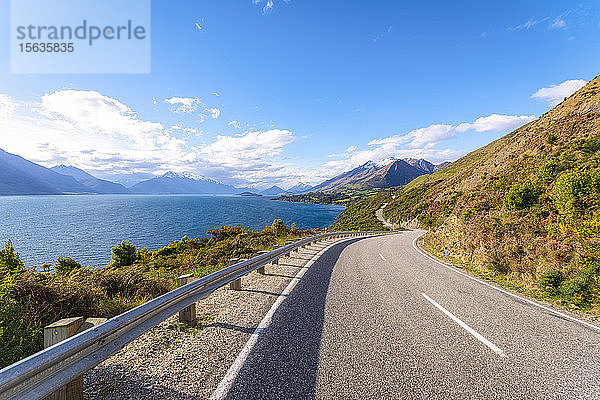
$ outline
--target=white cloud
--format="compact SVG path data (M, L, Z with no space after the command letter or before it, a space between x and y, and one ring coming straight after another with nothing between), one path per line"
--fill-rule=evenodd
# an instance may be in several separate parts
M258 5L262 4L260 3L265 3L262 10L264 14L270 11L274 8L274 0L252 0L253 4ZM288 3L292 0L282 0L286 3Z
M192 113L196 111L203 103L198 98L186 97L173 97L165 100L165 102L174 106L174 112L179 113Z
M237 167L252 167L258 164L264 164L264 157L273 157L280 154L284 146L293 142L295 138L291 131L287 130L272 129L267 131L250 131L240 135L230 136L218 136L214 143L201 147L200 151L209 159L213 162L228 166Z
M528 30L529 30L539 24L549 20L551 18L549 17L543 17L545 18L537 19L535 18L531 18L527 21L521 24L514 26L509 27L505 30L509 31Z
M568 80L561 83L557 85L552 85L549 87L541 88L531 95L531 98L542 100L548 102L552 107L558 104L566 97L568 97L589 82L580 79L578 80Z
M236 120L233 120L228 123L228 126L231 126L237 129L239 129L241 128L241 124L240 122Z
M139 120L134 112L127 106L115 99L103 95L94 91L62 90L49 94L43 95L39 107L36 111L48 118L67 122L77 129L96 134L123 138L129 141L156 148L169 142L170 138L160 123Z
M72 90L62 90L42 96L40 101L14 111L13 106L1 108L10 109L10 113L0 113L0 131L2 135L1 148L47 166L61 163L75 165L100 177L117 180L126 176L147 176L168 171L187 172L208 176L230 183L249 185L265 183L290 184L305 176L301 169L281 163L280 156L284 147L296 139L291 131L274 129L231 136L219 136L211 143L191 146L201 132L194 128L186 127L181 123L165 128L161 123L143 120L128 106L115 99L94 91ZM1 101L5 103L6 98L2 96Z
M552 22L550 26L550 29L561 29L566 27L566 21L561 17L556 17Z
M182 132L189 136L201 136L203 132L197 129L188 127L184 127L182 123L178 123L177 125L171 126L170 131L173 132L175 131Z
M11 116L0 116L0 132L2 132L2 148L7 151L18 154L33 161L49 166L59 163L72 164L105 177L109 175L153 172L167 165L173 169L185 167L198 156L189 150L185 141L171 135L160 123L142 120L127 106L117 100L94 91L72 90L63 90L41 96L40 102L32 104Z
M391 145L395 146L404 145L415 148L425 146L429 147L443 140L448 139L455 135L454 127L451 125L435 124L428 127L416 129L404 135L396 135L381 139L376 139L369 142L369 145Z
M447 124L434 124L424 128L420 128L403 135L396 135L380 139L375 139L368 142L370 149L358 151L355 146L348 148L345 153L328 155L332 157L341 157L342 159L329 161L324 164L324 168L330 171L329 177L356 167L370 161L378 162L390 158L423 158L436 163L457 159L464 154L464 150L457 150L449 148L436 148L439 143L452 138L458 134L468 131L485 132L495 132L514 129L535 119L535 116L517 116L493 114L486 117L481 117L470 123L462 123L457 125Z
M216 119L220 117L221 111L217 108L205 108L203 112L208 113L208 116L209 114L211 118Z
M513 130L523 125L536 119L535 115L526 116L524 115L520 116L492 114L486 117L481 117L472 123L464 123L460 124L454 128L457 132L464 132L468 130L474 130L478 132L494 132L506 130Z
M0 116L6 117L10 116L15 113L16 109L16 103L14 103L8 95L0 94Z

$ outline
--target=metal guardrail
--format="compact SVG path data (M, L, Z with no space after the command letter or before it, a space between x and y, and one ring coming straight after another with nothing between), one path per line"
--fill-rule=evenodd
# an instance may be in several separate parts
M179 311L201 299L206 297L219 288L299 248L322 240L377 235L391 232L388 231L376 232L341 232L321 234L299 240L248 260L237 263L189 283L67 339L29 357L0 370L0 400L37 399L44 397L105 360L142 334Z

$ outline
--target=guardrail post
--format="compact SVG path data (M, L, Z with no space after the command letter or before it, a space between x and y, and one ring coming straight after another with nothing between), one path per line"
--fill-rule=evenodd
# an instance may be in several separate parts
M74 335L84 322L84 317L73 317L59 320L44 328L44 349L65 340ZM64 386L58 389L50 395L45 398L45 400L68 400L83 399L83 377L81 376L76 378Z
M241 277L230 282L230 290L237 290L237 291L241 290L242 286L242 282ZM228 262L230 266L235 264L241 261L240 259L232 259Z
M179 321L185 324L186 326L195 327L197 323L196 303L194 303L189 306L179 311ZM191 273L186 275L182 275L177 278L177 287L183 286L193 281L194 279Z
M265 275L265 264L257 269L257 272L260 274ZM270 252L268 251L259 251L258 254L260 255L265 254Z
M90 328L98 324L106 321L106 318L94 318L74 317L59 320L50 325L44 327L44 349L65 340L74 335ZM44 398L44 400L83 400L83 376L79 376L68 383L51 394Z
M279 263L279 258L276 259L270 262L274 265L278 265ZM273 246L273 250L275 250L280 247L282 246Z

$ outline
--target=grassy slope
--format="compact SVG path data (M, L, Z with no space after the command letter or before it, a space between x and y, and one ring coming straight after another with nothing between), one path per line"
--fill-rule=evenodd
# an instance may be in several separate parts
M404 187L389 190L371 198L361 200L349 206L340 216L334 225L337 230L357 226L352 216L359 215L374 219L374 212L383 202L390 202L384 213L388 220L430 229L425 241L427 249L439 254L447 244L450 250L449 259L465 267L539 296L551 298L576 308L598 311L600 300L598 286L600 219L600 78L597 78L540 118L469 154L436 173L419 177Z

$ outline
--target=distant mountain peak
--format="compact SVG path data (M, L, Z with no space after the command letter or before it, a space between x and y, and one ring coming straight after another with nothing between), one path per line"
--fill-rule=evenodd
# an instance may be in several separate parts
M388 157L388 158L375 162L374 165L378 168L384 167L398 160L398 159L392 157Z
M198 175L188 172L177 172L169 171L159 177L163 178L176 179L188 179L192 180L197 181L211 182L218 183L216 180L208 178L204 176Z
M378 164L373 161L367 161L367 162L360 166L359 168L364 169L378 168Z
M262 190L261 194L266 195L278 195L282 194L287 193L287 192L278 186L274 185L263 191Z
M298 182L297 184L287 189L287 192L298 194L307 192L308 191L312 188L312 185L309 185L302 182Z
M66 176L71 176L79 182L92 190L93 192L105 194L121 194L128 193L128 190L120 184L97 178L84 170L71 165L60 164L50 168L53 171Z
M323 192L349 189L382 188L387 188L395 186L401 186L408 183L415 178L421 175L433 173L447 164L435 165L424 159L415 159L411 158L401 159L390 157L376 161L369 161L349 171L347 171L312 188L311 191L319 191Z

